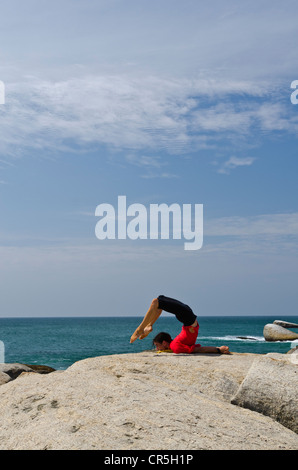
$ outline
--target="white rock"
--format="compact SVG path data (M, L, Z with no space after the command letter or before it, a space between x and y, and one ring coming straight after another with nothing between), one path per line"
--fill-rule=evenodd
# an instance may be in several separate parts
M293 340L298 339L298 334L294 333L287 329L279 325L275 324L266 324L264 327L263 331L263 335L266 341L278 341Z
M5 373L0 370L0 386L10 381L11 379L8 374Z
M0 363L0 385L3 383L7 383L8 381L13 380L18 377L18 376L24 372L35 372L28 366L23 364L15 363Z
M65 371L46 375L34 374L23 374L16 379L0 387L0 449L25 450L51 449L78 450L88 449L127 450L189 450L204 449L209 450L234 449L245 450L298 449L298 435L266 416L231 404L230 401L248 372L256 356L252 354L214 355L188 355L160 354L149 352L97 357L77 362Z
M298 397L297 393L298 385L298 370L297 363L291 359L289 355L276 354L272 353L264 356L258 357L253 364L232 401L232 403L258 412L271 417L285 426L297 433L298 433Z

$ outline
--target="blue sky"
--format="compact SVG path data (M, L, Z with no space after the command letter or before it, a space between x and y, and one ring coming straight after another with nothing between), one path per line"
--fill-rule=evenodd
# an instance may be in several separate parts
M210 1L84 0L36 1L9 0L1 2L0 57L0 79L5 85L5 104L0 105L0 250L1 316L143 315L153 297L162 294L176 297L192 306L198 315L297 315L297 257L298 219L297 176L298 106L291 103L291 81L298 80L296 43L298 35L294 1ZM148 207L153 203L204 204L204 244L200 250L185 252L182 241L164 240L98 240L95 236L95 208L102 203L117 205L117 195L126 195L128 203L140 203Z

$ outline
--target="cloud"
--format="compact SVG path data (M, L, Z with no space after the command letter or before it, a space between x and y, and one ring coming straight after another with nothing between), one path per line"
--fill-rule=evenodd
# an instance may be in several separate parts
M159 169L163 166L166 165L166 162L162 161L160 157L158 156L133 155L131 154L126 156L125 158L128 163L144 168L152 168Z
M252 157L239 157L231 156L226 162L222 164L221 168L218 169L218 173L229 174L231 170L237 168L237 167L248 166L252 165L253 163L256 159Z
M183 244L180 239L177 244L170 240L147 240L140 242L140 240L111 240L99 241L94 234L94 239L52 239L47 238L38 240L24 242L24 237L13 237L3 234L2 239L6 236L6 246L1 246L0 251L4 276L6 272L21 268L25 270L32 269L34 271L43 266L49 271L54 270L60 266L69 266L73 269L80 269L83 265L85 270L103 270L113 262L120 268L127 268L127 263L136 262L141 264L148 261L154 265L156 259L168 260L185 259L196 264L198 258L207 256L212 253L223 254L229 254L234 256L256 254L285 254L294 257L298 254L297 244L298 232L298 213L286 214L280 214L264 214L259 216L243 217L236 216L210 219L204 221L204 243L202 248L198 250L195 257L189 255L183 248ZM94 217L94 227L97 219L92 213L82 215Z
M177 178L178 175L167 171L163 168L168 165L168 162L163 159L159 156L148 156L142 155L130 154L125 157L127 162L133 165L140 167L145 172L139 176L146 179L157 178L163 178L167 179L172 178Z
M199 253L210 249L220 251L223 244L227 243L235 247L235 243L249 243L254 244L253 251L262 250L266 245L268 249L278 250L281 242L283 247L289 246L290 253L294 246L297 252L298 222L298 212L289 213L266 214L245 217L237 216L210 218L204 217L203 228L204 244ZM67 257L77 259L76 251L79 257L81 252L88 259L96 261L96 253L108 261L113 254L115 260L120 259L122 251L127 256L134 256L134 249L137 253L136 258L142 253L149 256L151 251L157 253L167 245L171 257L177 250L177 257L184 253L179 239L178 249L176 244L172 244L173 240L150 240L148 234L148 239L140 244L136 241L127 240L123 242L119 240L98 241L95 235L93 239L58 237L54 238L38 236L27 237L22 234L17 235L1 231L2 244L1 249L2 256L11 250L19 250L19 256L23 249L28 253L35 249L41 250L42 256L38 257L31 257L39 264L44 256L51 257L51 253L58 252ZM94 221L94 229L98 220L94 212L78 211L71 213L74 218L91 217Z
M298 255L298 213L282 213L278 214L264 214L257 216L253 216L241 217L237 216L217 218L204 220L204 242L203 247L200 251L200 257L208 257L214 255L221 256L236 257L256 257L260 259L268 257L268 260L286 256L294 262Z
M141 306L146 298L162 291L183 298L196 299L203 311L212 313L225 311L229 314L259 313L263 303L265 312L272 313L271 307L293 308L297 289L298 223L298 213L288 214L267 214L251 217L232 217L216 218L204 221L204 243L202 248L194 253L184 251L182 243L165 240L146 240L142 241L118 240L77 239L33 240L24 242L24 237L18 234L19 240L6 234L6 246L0 246L0 279L3 293L2 300L4 316L79 315L126 315L137 314L138 308L132 312L129 292L133 289ZM115 301L111 307L111 294ZM235 305L235 295L240 297ZM257 303L259 311L254 310Z
M203 79L172 79L152 76L108 75L94 75L54 82L33 77L28 77L23 81L7 84L6 104L0 108L0 122L2 133L0 152L6 159L10 156L21 156L31 151L56 152L70 151L85 152L103 146L113 151L140 152L144 155L136 162L131 156L131 162L147 168L163 164L154 153L182 154L208 148L219 148L222 141L244 139L248 143L255 128L270 130L278 129L287 132L295 132L298 127L298 121L295 116L288 117L281 104L277 105L267 93L266 85L251 83L247 81L215 81ZM242 159L233 157L226 165L225 170L241 165L250 165L253 159Z
M298 213L282 213L280 214L266 214L257 216L243 217L238 217L238 216L218 218L207 220L204 224L204 233L210 236L224 236L252 237L261 235L278 236L298 236Z
M4 63L9 62L33 69L61 72L74 64L111 68L118 70L128 64L149 74L170 74L177 77L198 75L202 71L219 70L222 76L245 77L254 80L259 77L265 77L273 81L282 75L288 78L296 70L295 47L289 47L296 42L297 24L294 12L296 7L291 0L284 0L283 4L266 0L262 1L240 2L233 0L206 2L167 0L162 2L139 0L107 0L82 2L70 0L54 0L44 8L44 2L33 0L12 0L2 4L1 13L6 25L0 32L0 42L4 44Z

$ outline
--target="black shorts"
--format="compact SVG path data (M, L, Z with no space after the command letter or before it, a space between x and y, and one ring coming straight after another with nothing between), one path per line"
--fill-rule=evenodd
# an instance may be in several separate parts
M189 306L175 299L174 299L162 295L158 296L159 308L170 313L172 313L176 316L177 320L181 322L184 326L188 326L192 325L195 321L197 317Z

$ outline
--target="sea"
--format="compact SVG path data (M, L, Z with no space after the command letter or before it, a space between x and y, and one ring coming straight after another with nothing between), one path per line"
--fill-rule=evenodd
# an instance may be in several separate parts
M154 349L152 342L153 337L160 331L169 332L173 338L181 329L181 324L172 316L163 316L158 319L154 326L154 331L143 340L137 340L130 345L130 337L141 322L143 318L133 317L62 317L0 318L0 338L2 349L2 358L0 362L45 365L49 366L57 370L65 370L75 362L87 358L98 356L141 352ZM296 345L298 341L266 342L263 336L263 328L267 323L271 323L276 319L298 323L298 316L277 317L261 316L207 316L198 318L200 328L197 342L203 346L216 346L227 345L232 352L267 354L271 352L284 353Z

